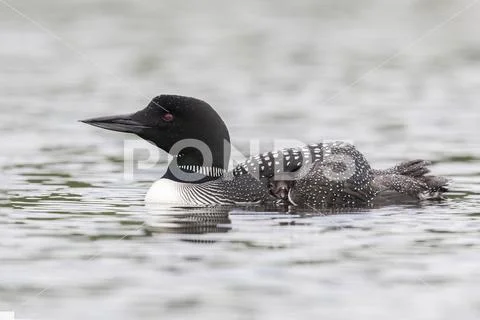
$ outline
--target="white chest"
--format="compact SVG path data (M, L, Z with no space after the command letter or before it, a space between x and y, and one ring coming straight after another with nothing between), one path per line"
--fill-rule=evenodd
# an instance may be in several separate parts
M154 203L177 204L185 204L185 200L183 196L181 191L185 184L177 182L167 179L161 179L153 183L146 195L145 200L147 202Z

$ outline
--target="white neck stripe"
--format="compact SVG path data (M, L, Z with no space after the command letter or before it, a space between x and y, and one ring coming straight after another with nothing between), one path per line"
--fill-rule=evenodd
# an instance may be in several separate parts
M225 172L225 170L221 168L213 167L209 167L193 165L180 165L179 168L182 169L191 171L205 175L205 176L216 177L222 176Z

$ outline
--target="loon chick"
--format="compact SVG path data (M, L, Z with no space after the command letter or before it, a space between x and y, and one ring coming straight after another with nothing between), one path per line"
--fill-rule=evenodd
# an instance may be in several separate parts
M392 169L384 171L373 170L361 153L351 145L343 143L324 143L308 145L302 148L291 148L254 156L239 164L233 170L227 171L230 157L230 139L228 129L221 118L210 105L203 101L195 98L173 95L161 95L154 98L143 110L131 114L94 118L81 121L94 126L115 131L133 133L157 146L168 153L173 157L164 176L153 184L147 193L145 200L150 202L192 206L222 204L258 203L288 198L293 205L334 206L340 205L361 206L385 195L386 203L395 203L399 201L397 196L388 198L388 190L397 193L417 196L428 191L443 192L446 181L441 178L430 178L426 175L425 162L400 165ZM340 161L335 157L343 155L344 159Z

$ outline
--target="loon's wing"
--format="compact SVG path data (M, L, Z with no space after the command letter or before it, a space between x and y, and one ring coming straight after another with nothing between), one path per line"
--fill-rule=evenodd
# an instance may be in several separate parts
M320 208L333 207L337 208L354 207L363 207L367 205L375 193L367 177L356 171L357 178L342 180L333 180L329 178L329 173L332 169L332 164L328 163L319 163L304 177L294 182L288 193L288 200L292 203L301 207ZM362 180L366 183L357 183Z
M369 200L374 196L375 192L372 188L371 182L373 178L370 166L365 158L353 145L342 142L333 142L316 145L312 149L312 145L306 147L306 152L311 151L310 158L305 158L309 155L302 152L304 159L303 163L297 163L298 168L285 168L295 174L285 177L268 177L270 188L270 192L278 198L285 200L284 189L288 188L288 201L298 206L319 208L328 207L359 207L367 205ZM285 160L289 161L288 156Z

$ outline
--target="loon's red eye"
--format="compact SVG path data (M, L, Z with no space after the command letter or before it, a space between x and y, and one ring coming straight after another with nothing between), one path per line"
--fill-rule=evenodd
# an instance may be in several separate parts
M174 118L173 114L169 113L165 113L162 117L162 118L165 122L169 122L173 121Z

